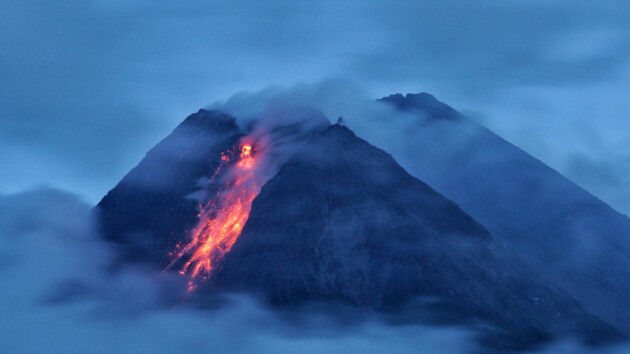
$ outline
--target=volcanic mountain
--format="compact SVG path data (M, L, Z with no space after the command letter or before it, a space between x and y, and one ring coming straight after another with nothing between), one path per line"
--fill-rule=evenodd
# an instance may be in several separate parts
M465 211L487 228L497 240L508 249L511 256L520 258L538 272L561 283L563 287L595 313L609 321L626 334L630 335L630 301L630 220L547 165L426 93L401 95L397 94L382 98L380 102L412 115L409 124L400 136L410 136L403 142L406 148L397 157L410 172L459 205Z
M548 332L585 334L592 340L602 340L615 332L611 327L585 312L577 302L541 279L528 274L519 266L493 256L493 239L486 229L466 214L456 205L402 169L390 155L357 137L345 126L333 125L313 138L267 182L253 204L248 222L211 283L211 288L262 292L274 302L280 304L310 301L334 300L381 309L396 307L419 296L435 296L445 300L463 316L486 319L517 333L521 340L541 340Z
M97 206L103 236L121 246L124 261L142 261L160 270L171 269L190 277L189 291L196 291L198 296L223 291L242 291L261 294L277 306L315 302L337 302L384 311L412 306L415 298L438 298L461 317L488 322L507 331L516 343L525 345L542 341L554 334L579 335L591 342L600 342L620 336L615 329L594 315L552 278L540 275L518 260L509 259L500 241L482 225L453 202L404 170L390 155L359 138L342 124L329 125L320 115L313 113L309 124L277 124L262 130L249 126L245 134L232 116L215 111L202 110L187 118L172 134L157 145ZM239 231L229 242L196 241L199 229L203 237L216 220L231 220L235 199L240 220L220 225L229 234ZM253 194L246 196L238 189L250 168L261 168ZM265 139L255 140L261 130ZM457 113L449 121L462 119ZM455 111L438 109L448 115Z

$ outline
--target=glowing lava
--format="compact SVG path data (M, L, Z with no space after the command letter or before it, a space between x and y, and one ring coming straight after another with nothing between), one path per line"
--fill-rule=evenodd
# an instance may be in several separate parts
M227 168L226 172L230 179L206 204L200 206L199 221L191 233L191 241L185 245L177 245L175 251L171 254L175 257L167 269L175 265L179 260L187 259L179 273L191 277L187 287L189 292L196 289L195 279L208 279L218 263L231 248L239 236L249 215L252 201L259 192L263 182L257 173L257 168L260 164L254 153L254 149L251 144L243 144L238 155L239 159L237 163L229 164L236 154L229 150L221 154L221 163L212 176L214 180L223 168Z

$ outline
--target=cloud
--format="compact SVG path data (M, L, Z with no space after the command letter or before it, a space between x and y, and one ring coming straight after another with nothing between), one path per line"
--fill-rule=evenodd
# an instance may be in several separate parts
M587 186L594 194L599 196L613 207L623 212L627 215L630 215L630 154L622 154L612 151L604 157L593 157L586 154L581 154L577 153L573 156L568 158L566 169L566 174L571 177L574 181L580 185Z
M626 215L630 215L630 194L621 181L627 180L626 166L629 162L630 150L629 139L630 123L627 119L630 109L627 104L621 103L626 84L620 77L616 82L604 84L592 83L571 88L547 87L528 87L514 88L510 92L498 95L492 104L486 106L480 121L499 135L538 158ZM593 162L587 166L584 160ZM603 166L615 166L604 170ZM585 168L594 168L587 172Z
M275 312L246 296L230 296L217 306L201 308L185 303L174 306L174 289L182 285L181 280L135 268L119 268L113 272L110 266L116 250L99 239L92 229L89 206L72 194L46 187L18 194L0 195L0 260L0 275L3 285L3 295L0 301L0 351L7 353L18 352L40 353L59 352L72 353L77 352L110 353L114 351L132 353L150 352L161 353L196 351L247 353L255 352L336 353L460 353L478 350L474 337L478 328L459 326L455 327L392 323L366 318L360 321L341 321L318 311L292 312ZM628 348L623 345L598 349L585 347L568 338L540 349L544 353L563 351L591 353L624 353Z
M44 188L18 194L0 196L0 205L4 211L0 217L0 254L5 262L0 263L0 274L4 288L0 306L0 351L7 353L82 352L109 353L115 351L168 353L185 351L242 352L290 352L307 353L334 352L380 353L385 351L399 353L435 352L458 353L474 345L470 330L456 327L392 326L376 321L341 325L331 318L314 313L305 315L298 321L285 319L250 298L242 296L230 297L223 307L204 310L184 303L174 307L172 302L164 302L164 293L173 281L163 274L156 274L138 269L119 269L112 273L110 266L114 250L98 238L91 228L89 207L75 196L58 190Z
M626 1L553 3L532 0L507 3L496 0L479 3L451 0L438 3L373 1L358 3L320 2L308 4L279 0L264 3L199 1L176 4L165 1L99 1L90 3L68 0L58 7L42 0L4 1L0 6L1 79L0 162L13 168L0 170L0 184L5 191L16 191L42 182L75 190L94 203L135 164L154 143L167 134L182 118L207 103L238 91L258 89L272 84L289 85L299 82L315 82L332 76L355 80L373 98L395 92L429 91L456 107L482 112L491 127L513 124L517 128L526 117L528 98L519 89L552 87L570 94L576 101L583 101L590 95L573 88L583 84L602 95L611 91L626 92L630 51L626 34L629 25ZM617 96L610 104L628 108L625 100ZM555 102L555 95L542 98L542 105ZM553 135L533 126L548 141ZM555 117L542 112L544 118L557 120L575 117ZM492 108L498 106L505 108L499 116ZM597 130L606 129L606 123L594 124ZM608 104L598 103L596 111Z
M571 84L609 78L620 70L622 65L628 62L627 40L619 29L628 25L628 21L613 13L628 5L609 2L604 6L592 6L584 1L575 5L549 4L533 1L523 1L508 3L497 1L478 3L451 0L433 4L410 1L403 2L395 6L378 4L378 20L392 32L398 34L387 49L364 57L359 70L404 81L408 78L422 77L433 83L441 82L445 86L462 86L470 90L479 90L476 95L486 95L485 90L495 90L528 84ZM396 63L389 66L383 63ZM375 70L378 65L382 70Z

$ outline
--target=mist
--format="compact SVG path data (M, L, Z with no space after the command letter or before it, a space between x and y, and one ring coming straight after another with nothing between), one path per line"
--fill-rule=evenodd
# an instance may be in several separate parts
M563 2L520 1L510 4L497 0L477 4L456 0L428 3L414 1L343 3L326 1L311 5L281 0L262 3L191 1L184 4L138 1L66 1L59 7L42 0L7 1L1 2L2 83L0 130L0 165L14 167L0 170L1 191L16 192L42 183L74 191L94 204L142 157L145 152L189 114L208 103L244 90L256 91L275 84L286 87L300 82L315 83L327 78L343 78L355 82L373 99L397 92L428 92L476 119L570 177L626 214L630 213L627 175L628 155L628 60L628 3L620 0Z
M0 276L3 282L3 294L0 303L0 350L5 353L24 352L88 352L106 353L114 351L167 353L184 351L257 352L278 352L319 353L323 351L345 353L435 353L455 353L472 352L480 348L475 339L481 328L470 325L391 324L370 316L354 321L341 321L320 311L308 311L289 314L269 308L255 298L243 295L229 295L220 302L221 306L199 307L193 303L174 301L181 293L174 294L182 281L167 274L132 266L112 270L111 265L116 253L116 247L103 241L94 230L90 205L71 193L48 188L40 188L18 194L0 195L0 260ZM591 353L621 353L627 350L626 346L595 348L584 347L574 340L564 339L539 349L539 354L565 351Z
M109 266L116 250L100 239L93 229L90 214L90 206L70 193L47 188L42 188L24 193L0 196L0 205L4 211L0 218L0 272L3 284L0 325L0 350L4 353L31 352L87 352L110 353L114 351L167 353L189 351L233 352L237 353L290 351L303 353L336 352L378 353L384 351L406 353L419 352L434 352L459 353L473 345L470 329L454 327L431 328L417 325L389 326L375 320L348 325L337 324L335 319L315 313L297 322L286 320L253 298L236 294L224 300L221 307L205 310L189 304L165 300L175 287L168 274L151 272L140 268L124 268L113 272Z

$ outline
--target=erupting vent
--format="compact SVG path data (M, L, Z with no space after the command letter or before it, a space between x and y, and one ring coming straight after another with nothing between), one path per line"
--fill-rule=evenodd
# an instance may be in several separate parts
M178 244L172 253L173 259L166 269L174 267L181 260L186 260L178 273L189 276L188 291L194 291L197 287L197 279L209 279L218 263L231 248L239 236L248 218L253 200L259 192L264 181L259 172L260 162L256 152L251 143L243 143L238 149L225 151L221 156L221 163L212 176L213 180L217 179L221 170L226 169L221 175L228 176L228 180L220 190L204 204L201 204L196 227L191 231L191 240L186 244ZM234 163L235 158L239 159Z

